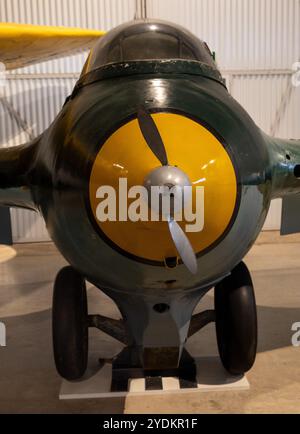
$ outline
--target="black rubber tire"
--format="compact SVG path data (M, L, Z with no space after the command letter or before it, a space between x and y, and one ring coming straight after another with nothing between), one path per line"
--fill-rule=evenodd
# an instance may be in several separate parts
M249 270L242 261L231 273L231 275L227 277L221 282L216 285L215 292L216 332L219 352L223 365L228 372L234 375L241 375L248 371L253 365L255 361L257 348L257 314L254 290Z
M85 279L72 267L69 266L62 269L57 275L54 286L52 320L54 358L58 373L64 378L70 381L78 379L82 377L86 371L88 359L88 322L87 297Z

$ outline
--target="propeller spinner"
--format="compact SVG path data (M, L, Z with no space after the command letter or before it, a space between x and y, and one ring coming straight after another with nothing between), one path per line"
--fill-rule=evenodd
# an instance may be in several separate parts
M166 150L162 139L158 129L150 113L142 106L138 111L138 121L141 131L146 142L153 153L158 159L162 166L149 173L145 180L145 184L147 188L165 186L170 189L174 187L182 189L182 195L184 198L184 187L191 186L189 178L183 171L176 167L169 165ZM185 265L192 274L196 274L198 269L196 256L192 246L188 238L175 219L172 208L167 216L168 225L173 242L180 257Z

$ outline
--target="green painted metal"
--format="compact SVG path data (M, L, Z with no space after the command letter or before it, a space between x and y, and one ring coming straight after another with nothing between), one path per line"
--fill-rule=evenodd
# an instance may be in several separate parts
M288 140L278 139L265 136L266 145L270 155L269 169L271 173L272 183L272 198L283 197L287 195L300 193L300 181L299 176L296 176L295 171L295 167L300 164L300 140Z

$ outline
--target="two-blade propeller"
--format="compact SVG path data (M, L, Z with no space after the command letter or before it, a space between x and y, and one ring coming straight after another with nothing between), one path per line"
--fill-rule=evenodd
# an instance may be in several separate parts
M141 107L138 111L138 120L140 128L145 140L149 147L161 163L163 167L168 165L168 160L166 150L160 134L154 121L150 114L145 108Z
M158 129L151 115L144 107L140 107L137 116L138 121L141 131L146 142L153 153L161 163L162 166L169 166L166 149ZM168 215L168 224L171 236L178 253L186 267L187 267L192 274L196 274L198 269L196 256L189 240L186 235L172 215Z

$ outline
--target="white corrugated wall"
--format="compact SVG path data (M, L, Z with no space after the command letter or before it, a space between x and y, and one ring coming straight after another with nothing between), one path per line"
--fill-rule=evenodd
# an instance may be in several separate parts
M218 63L227 80L231 93L246 109L264 131L283 137L300 138L300 87L296 88L291 87L291 65L300 59L300 0L147 0L147 16L170 20L183 25L206 41L216 53ZM51 122L65 98L69 94L76 77L80 71L86 55L83 54L30 67L16 72L19 76L9 80L9 85L7 90L8 98L35 134L41 131ZM89 27L107 30L122 22L133 19L138 0L0 0L0 21L12 21L24 23ZM14 240L20 242L28 240L43 240L47 237L42 221L31 213L22 211L12 211ZM17 126L0 107L1 144L16 144L26 139L26 134L20 132ZM266 228L271 229L278 228L280 223L280 202L274 201L267 223ZM38 74L38 78L25 78L21 74ZM60 78L50 78L53 73L59 74Z
M286 74L262 75L246 74L244 75L238 75L231 81L231 93L247 110L256 123L268 134L274 134L279 137L288 138L300 138L300 87L296 88L291 85L291 76ZM272 201L269 213L265 225L266 230L280 229L281 217L281 207L282 203L281 199ZM284 108L285 102L287 107Z
M235 69L279 69L290 68L292 63L296 61L299 54L299 45L300 5L299 0L147 0L148 16L173 21L186 27L206 41L212 50L216 51L218 61L221 68L226 70Z
M257 123L265 132L285 138L300 138L300 88L291 88L291 69L294 62L300 61L300 0L151 0L147 1L148 16L171 20L188 28L207 42L211 49L216 52L216 59L223 73L228 79L230 91L235 98L241 103ZM280 228L281 210L281 200L276 200L271 203L271 208L264 229L276 229Z
M5 95L9 104L16 109L19 116L26 122L29 132L29 134L21 130L16 121L11 119L6 108L0 103L0 146L14 146L26 142L30 140L30 134L36 136L43 132L49 125L59 111L65 100L66 96L70 94L75 84L76 79L66 78L48 78L23 79L17 78L8 80L5 90ZM13 237L14 242L35 242L48 240L49 238L43 219L37 213L30 211L18 209L11 209L11 217Z
M39 25L52 25L87 28L104 30L108 30L122 23L133 19L135 14L136 6L136 0L0 0L0 21L24 23ZM47 73L55 72L60 73L68 73L81 72L82 66L86 58L86 54L82 54L48 62L22 69L22 72Z
M34 135L41 133L51 122L62 106L66 97L70 94L85 61L87 53L43 63L13 72L17 76L9 79L5 91L6 97ZM136 7L136 0L0 0L0 21L47 25L59 25L108 30L124 22L134 19ZM11 213L13 236L14 242L22 242L45 241L49 239L43 219L36 213L24 210L12 209ZM0 102L0 146L17 145L28 140L28 135L20 130L16 121L11 119ZM25 78L26 74L35 74L35 78ZM52 78L50 74L56 74L56 78Z

